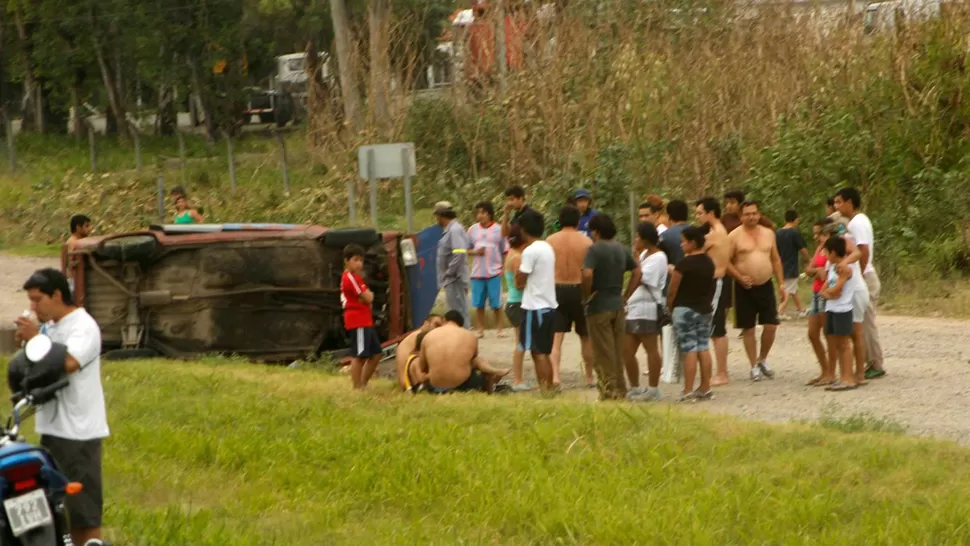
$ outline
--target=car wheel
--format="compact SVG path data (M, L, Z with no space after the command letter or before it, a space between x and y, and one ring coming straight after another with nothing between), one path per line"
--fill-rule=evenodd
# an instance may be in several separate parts
M161 356L159 352L153 349L147 348L137 348L133 349L117 349L106 352L102 355L102 359L110 361L116 361L136 359L142 359L157 358Z
M158 243L154 236L147 235L141 235L137 236L125 237L110 240L106 242L94 252L97 256L109 259L121 261L141 261L146 260L153 256L157 250Z
M331 230L326 232L324 236L324 244L329 247L338 248L342 248L350 244L358 244L362 246L366 249L379 242L379 235L374 229L346 229L344 230Z

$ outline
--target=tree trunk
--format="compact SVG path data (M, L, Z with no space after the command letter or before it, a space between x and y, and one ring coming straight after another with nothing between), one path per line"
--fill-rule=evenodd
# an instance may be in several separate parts
M174 95L174 88L168 85L163 85L159 86L158 95L157 114L156 118L155 131L156 135L163 136L174 136L177 125L177 110Z
M110 110L116 124L119 136L127 140L129 135L126 119L125 105L119 92L120 75L114 73L108 64L102 44L99 42L93 16L91 16L91 38L97 62L102 76L103 84L107 94ZM107 126L105 132L110 133ZM108 119L106 115L106 124Z
M507 45L505 21L506 16L505 11L505 3L501 0L495 0L495 47L499 85L500 95L503 99L506 96L508 87L508 68Z
M369 47L370 69L370 88L369 93L371 121L380 136L387 137L391 122L389 109L388 88L391 78L388 51L388 26L390 7L390 0L370 0L369 13Z
M362 127L360 115L360 101L359 88L354 68L351 64L352 37L349 26L349 20L345 0L330 0L332 21L334 30L340 85L343 102L346 123L356 134Z
M17 28L21 50L22 60L24 64L22 123L21 131L39 131L41 118L35 74L32 55L32 45L30 39L30 35L19 7L15 5L13 9L14 20Z

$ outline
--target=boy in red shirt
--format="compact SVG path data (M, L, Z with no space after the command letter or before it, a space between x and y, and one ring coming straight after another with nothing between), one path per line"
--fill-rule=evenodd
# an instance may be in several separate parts
M364 388L376 370L382 353L381 343L374 328L371 306L375 295L369 290L360 274L363 269L365 251L360 245L352 244L345 247L343 254L345 267L341 280L341 301L343 309L344 326L348 333L352 360L351 373L353 388L358 389Z

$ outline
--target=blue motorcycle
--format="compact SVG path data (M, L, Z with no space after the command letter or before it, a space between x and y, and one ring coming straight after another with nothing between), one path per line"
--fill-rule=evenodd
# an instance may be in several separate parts
M27 443L20 434L22 419L26 419L35 408L55 398L57 392L67 386L69 379L62 373L66 347L53 343L46 336L38 335L11 359L7 373L14 405L11 417L0 434L0 501L4 507L0 515L0 546L73 546L65 500L67 496L81 492L81 485L69 481L45 448Z

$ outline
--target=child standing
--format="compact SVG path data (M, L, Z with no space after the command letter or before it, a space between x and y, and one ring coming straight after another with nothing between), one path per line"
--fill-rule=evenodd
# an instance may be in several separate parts
M783 265L785 295L778 308L778 315L783 317L789 301L793 299L800 318L808 315L798 295L798 282L800 274L799 261L800 254L807 261L809 257L805 242L798 228L799 220L797 212L789 209L785 214L785 225L776 232L777 249Z
M856 389L858 385L854 374L852 352L849 341L853 333L853 300L857 279L852 279L853 275L851 269L845 268L843 273L838 273L836 265L846 256L846 240L837 236L831 236L825 243L825 247L828 252L828 275L825 288L820 293L825 301L826 316L825 331L829 352L829 371L831 372L835 362L839 363L840 377L839 381L827 387L827 391L842 391Z
M360 245L350 244L344 248L343 255L345 268L341 280L341 301L343 309L344 326L348 333L352 360L351 369L352 386L356 389L363 389L375 372L382 353L382 348L374 326L371 306L375 296L366 285L360 273L363 269L365 251Z

